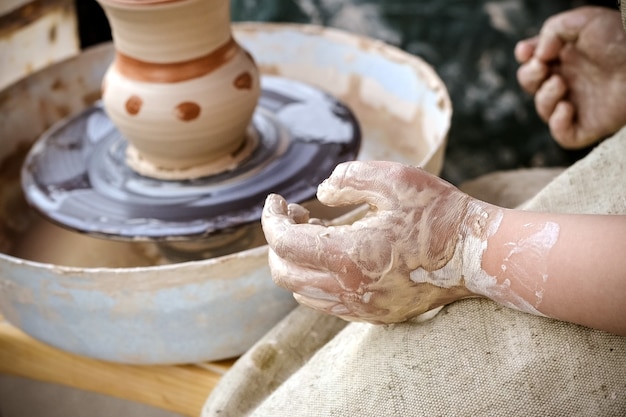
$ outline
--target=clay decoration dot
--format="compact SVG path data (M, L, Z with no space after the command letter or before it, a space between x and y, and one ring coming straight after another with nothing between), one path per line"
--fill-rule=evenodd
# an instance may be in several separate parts
M177 105L175 109L175 114L177 118L183 121L191 121L195 119L200 115L201 109L199 105L193 102L184 102Z
M128 114L132 115L136 115L140 112L143 102L141 98L135 95L132 95L126 102L125 107Z
M248 72L246 71L237 76L233 83L236 89L246 89L248 90L252 88L253 78L252 80L252 75Z

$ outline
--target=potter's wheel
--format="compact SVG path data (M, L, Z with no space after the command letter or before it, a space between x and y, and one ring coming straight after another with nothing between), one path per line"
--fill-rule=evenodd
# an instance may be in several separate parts
M0 252L0 313L8 321L36 339L74 354L120 363L168 365L222 359L241 355L287 315L296 306L292 294L275 285L270 276L267 245L216 257L207 257L199 261L118 268L116 256L132 244L125 242L108 242L118 250L102 253L104 240L69 232L38 233L35 226L37 247L54 247L56 256L39 261ZM320 87L342 99L358 117L363 135L359 160L391 160L419 166L436 175L442 165L452 110L445 86L431 67L418 58L379 42L333 29L294 25L256 23L234 24L234 37L255 57L262 74L272 74ZM51 66L0 92L0 157L6 169L0 171L1 235L22 244L23 224L32 214L23 204L19 173L6 168L22 162L22 153L46 136L49 126L60 122L67 115L89 111L100 91L103 75L116 54L111 43L88 49L62 63ZM84 254L88 260L78 266L65 263L66 259ZM311 211L314 218L326 215ZM162 246L147 242L146 247ZM58 162L68 168L69 162Z
M126 161L127 142L107 116L101 104L96 104L74 117L61 122L44 134L31 151L23 167L22 182L28 201L53 222L83 233L120 239L146 240L191 239L208 236L215 232L233 228L259 220L265 198L269 193L276 192L286 197L288 201L301 202L314 198L317 187L340 162L355 159L360 145L360 129L352 112L338 100L304 83L278 77L264 76L262 80L262 95L248 132L247 141L255 146L251 154L231 170L215 175L189 180L161 180L141 175L130 168Z

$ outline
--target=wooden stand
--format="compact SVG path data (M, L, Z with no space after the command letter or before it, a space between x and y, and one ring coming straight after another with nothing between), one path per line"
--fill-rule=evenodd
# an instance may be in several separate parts
M110 363L82 357L64 352L37 341L14 327L0 317L0 373L68 386L141 403L188 416L199 417L204 402L221 377L233 365L234 360L181 366L135 366Z

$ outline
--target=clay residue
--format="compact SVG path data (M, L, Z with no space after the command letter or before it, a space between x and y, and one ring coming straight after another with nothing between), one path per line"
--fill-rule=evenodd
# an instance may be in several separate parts
M550 222L543 224L527 224L521 232L521 237L515 242L510 242L506 245L509 249L508 254L503 260L499 270L494 274L487 273L482 265L483 256L488 247L488 239L498 232L503 216L503 209L496 218L490 222L486 229L488 233L480 237L469 235L467 245L471 250L466 257L469 269L473 274L466 279L466 285L473 293L482 295L510 308L531 314L544 316L538 309L543 299L543 284L548 280L547 269L547 260L551 249L557 241L559 233L559 225Z
M147 159L132 145L128 146L126 154L126 162L133 170L145 176L165 180L184 180L200 178L225 172L236 168L240 163L251 155L258 145L258 138L252 134L248 134L242 142L241 146L231 153L205 163L177 169L172 169L164 168L155 164Z
M548 279L547 255L558 239L560 228L558 224L551 222L543 224L530 224L524 225L524 236L517 241L510 242L506 245L509 250L501 265L501 273L496 276L499 282L508 283L504 277L508 275L514 276L517 284L521 286L523 291L534 296L534 300L527 300L537 309L543 301L544 285Z
M15 236L11 241L11 250L7 253L18 258L42 263L75 267L94 268L115 268L153 266L166 263L154 244L135 242L125 242L101 239L70 231L55 225L29 211L31 220L19 236Z
M67 89L67 87L64 82L61 78L57 78L51 85L51 90L56 91L61 91Z
M422 166L432 173L437 173L441 170L443 154L441 150L445 144L451 116L451 103L444 87L427 78L427 84L433 84L432 91L438 98L433 108L425 108L426 102L412 102L394 101L394 97L387 93L383 97L378 95L380 88L373 88L376 84L356 74L351 74L344 79L338 79L342 76L337 72L329 72L322 77L319 68L294 65L259 65L263 74L294 78L315 85L324 90L331 89L333 95L345 103L353 111L362 127L363 139L359 159L370 160L390 160ZM324 78L324 85L319 79Z
M273 367L279 356L279 352L276 347L269 343L261 345L254 349L253 354L250 358L256 367L260 371L264 371L269 369Z

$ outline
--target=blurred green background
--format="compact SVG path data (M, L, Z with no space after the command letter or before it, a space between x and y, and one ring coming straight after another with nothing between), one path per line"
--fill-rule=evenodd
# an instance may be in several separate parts
M536 115L531 97L521 91L516 80L517 65L513 56L514 45L519 40L536 34L547 17L560 11L587 4L617 8L617 1L527 0L319 0L231 0L233 20L310 23L338 28L385 41L421 57L433 66L448 88L453 104L454 112L442 177L456 184L492 171L529 167L569 165L588 151L565 151L553 142L547 128ZM110 33L105 19L94 0L77 0L82 44L86 47L110 39Z

